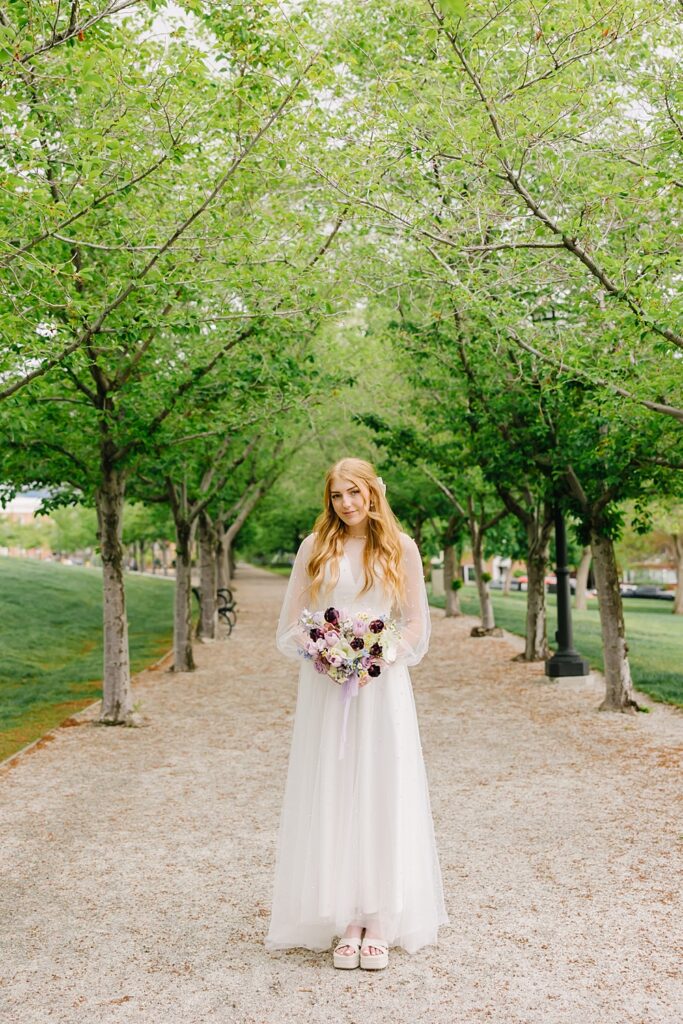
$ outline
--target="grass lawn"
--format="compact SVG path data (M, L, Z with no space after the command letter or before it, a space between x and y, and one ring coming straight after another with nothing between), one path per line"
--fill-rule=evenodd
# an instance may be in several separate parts
M20 559L0 558L0 761L22 748L81 708L101 697L102 659L102 585L100 570ZM158 660L172 645L173 603L173 583L168 579L126 574L126 586L132 670L137 672Z
M644 599L626 599L624 603L626 636L629 647L629 659L634 683L638 689L655 699L683 707L683 616L673 616L670 602ZM589 599L589 608L584 612L573 611L574 646L595 668L603 670L599 616L596 599ZM500 592L492 591L497 626L523 636L525 631L526 593L513 592L505 598ZM479 616L479 607L474 586L461 589L461 608L468 614ZM556 627L556 595L547 595L549 613L548 636L553 641ZM444 598L430 598L430 603L439 607L444 607Z

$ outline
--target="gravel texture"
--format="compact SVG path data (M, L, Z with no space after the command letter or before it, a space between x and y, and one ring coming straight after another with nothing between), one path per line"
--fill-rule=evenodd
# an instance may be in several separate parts
M392 950L388 969L378 972L334 970L329 952L265 951L275 845L296 697L296 667L277 656L271 640L286 581L258 569L240 566L237 581L239 624L231 639L197 646L198 672L179 675L161 669L136 677L143 724L137 729L97 727L95 705L78 716L81 727L64 727L0 768L0 1018L4 1024L72 1024L236 1022L240 1024L417 1024L679 1024L683 1019L683 802L682 797L683 713L637 696L652 712L633 716L597 712L603 690L599 677L550 683L540 667L510 661L522 646L517 638L470 639L471 619L447 620L434 609L431 653L412 673L450 920L437 945L412 955Z

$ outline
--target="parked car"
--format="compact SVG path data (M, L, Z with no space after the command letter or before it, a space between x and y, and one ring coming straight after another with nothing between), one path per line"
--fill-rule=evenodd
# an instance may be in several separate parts
M555 594L557 591L557 577L553 574L545 578L546 587L549 594ZM569 581L570 592L574 594L576 587L576 579L570 576Z
M626 590L623 584L620 589L623 598L644 598L673 601L675 597L674 592L665 590L653 585L639 585L627 588Z
M528 589L528 575L523 575L512 579L511 589L526 592ZM547 574L544 580L547 593L556 593L557 587L557 580L555 574ZM575 589L576 585L575 579L570 577L570 589L572 593Z

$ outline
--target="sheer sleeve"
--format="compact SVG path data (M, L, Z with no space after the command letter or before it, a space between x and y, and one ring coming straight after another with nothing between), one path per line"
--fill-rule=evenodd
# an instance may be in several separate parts
M276 646L283 655L290 658L298 658L298 644L297 640L298 630L297 624L300 613L307 605L310 597L309 588L310 581L306 571L306 566L311 556L314 540L314 534L310 533L302 542L297 553L285 594L276 632Z
M414 540L403 534L404 552L404 563L406 579L406 598L399 610L398 621L401 637L397 647L397 662L410 666L416 665L422 660L428 649L431 630L431 620L420 552Z

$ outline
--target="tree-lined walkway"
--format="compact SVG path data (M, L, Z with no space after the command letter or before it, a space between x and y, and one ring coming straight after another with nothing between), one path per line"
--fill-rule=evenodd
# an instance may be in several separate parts
M468 636L471 620L447 620L434 611L431 654L412 672L450 918L438 948L425 948L413 957L395 949L386 972L334 971L330 955L298 950L269 954L264 950L278 825L296 695L296 666L278 657L272 636L286 581L264 571L240 565L238 578L239 624L230 641L197 646L195 674L146 673L135 686L145 725L138 729L94 727L59 729L54 740L0 768L0 849L2 928L0 1004L7 1021L162 1024L390 1021L432 1024L672 1024L683 1001L681 911L683 714L639 696L652 713L626 716L596 712L604 691L599 679L547 682L540 666L510 662L522 642L514 638L474 640Z

